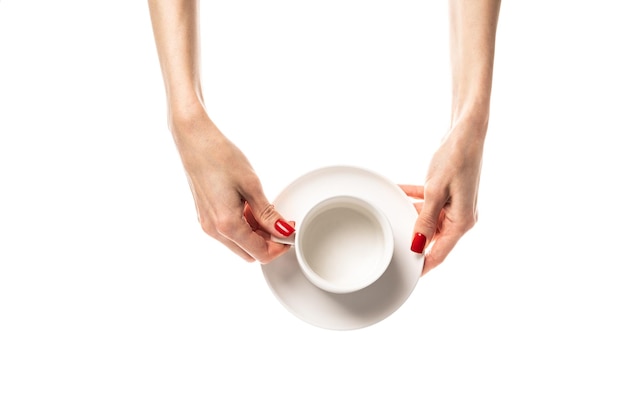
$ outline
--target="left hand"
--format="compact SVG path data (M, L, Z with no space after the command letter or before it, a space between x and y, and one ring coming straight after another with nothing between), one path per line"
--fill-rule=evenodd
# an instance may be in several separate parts
M414 229L413 251L419 253L426 251L422 276L443 262L462 236L477 223L477 201L480 177L483 147L486 128L465 123L459 123L454 125L446 135L431 160L423 186L413 185L400 185L408 196L417 199L415 206L419 214Z

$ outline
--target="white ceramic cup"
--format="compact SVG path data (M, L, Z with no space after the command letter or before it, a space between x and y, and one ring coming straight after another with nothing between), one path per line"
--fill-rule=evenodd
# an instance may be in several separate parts
M310 282L323 290L334 293L348 293L360 290L370 285L384 274L393 256L394 242L392 227L384 213L363 199L351 196L342 195L325 199L308 210L297 227L294 236L278 241L293 244L300 267Z

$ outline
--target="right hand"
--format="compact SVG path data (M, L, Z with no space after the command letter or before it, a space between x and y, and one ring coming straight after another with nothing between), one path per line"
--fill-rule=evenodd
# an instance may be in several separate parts
M290 246L272 241L270 236L282 237L289 236L294 232L293 223L286 222L265 197L260 181L249 162L241 150L225 137L204 112L199 112L183 121L172 122L171 129L186 172L195 203L199 222L206 233L249 262L256 261L267 263L288 251Z

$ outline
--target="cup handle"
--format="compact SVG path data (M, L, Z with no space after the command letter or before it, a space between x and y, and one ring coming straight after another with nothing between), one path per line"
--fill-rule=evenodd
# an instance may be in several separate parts
M270 238L271 241L292 246L295 245L295 237L296 233L294 233L288 237L277 237L273 235Z

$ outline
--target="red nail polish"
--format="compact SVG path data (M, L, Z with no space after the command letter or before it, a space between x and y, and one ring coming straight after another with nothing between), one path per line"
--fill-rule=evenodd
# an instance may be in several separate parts
M295 230L290 224L285 221L281 219L280 219L275 222L275 229L282 235L287 237L291 235L295 232Z
M412 242L411 249L412 251L417 253L422 254L424 250L426 242L426 238L424 235L420 233L416 233Z

